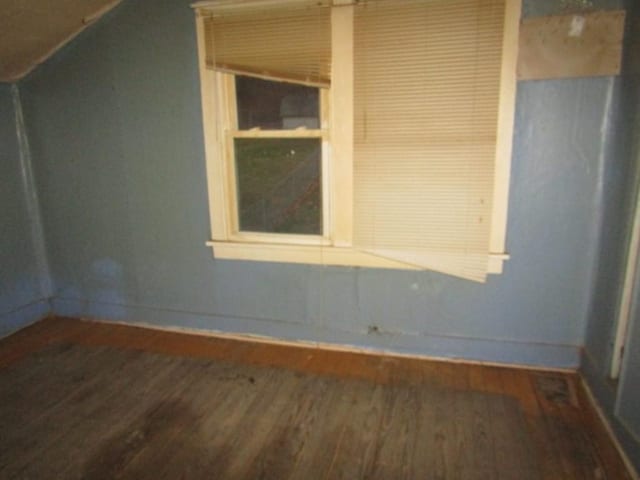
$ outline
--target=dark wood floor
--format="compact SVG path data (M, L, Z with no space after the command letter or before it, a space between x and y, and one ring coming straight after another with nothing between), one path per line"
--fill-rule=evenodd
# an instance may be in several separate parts
M7 479L145 479L554 479L629 479L616 451L584 395L575 375L328 351L181 334L58 318L45 320L0 341L0 478Z

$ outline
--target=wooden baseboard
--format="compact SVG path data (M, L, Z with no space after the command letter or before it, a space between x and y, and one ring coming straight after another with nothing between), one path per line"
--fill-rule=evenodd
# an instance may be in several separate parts
M577 373L577 368L564 368L546 367L518 364L480 361L460 358L441 357L397 352L373 347L369 348L352 345L322 342L299 340L288 340L256 334L242 333L233 333L216 330L208 330L183 327L162 326L143 322L130 323L107 319L88 317L82 317L78 320L142 328L152 330L217 338L292 347L380 356L391 358L401 358L439 362L497 367L547 372L570 373Z
M609 438L610 442L615 448L622 459L625 466L629 474L633 480L640 480L639 472L637 471L624 450L613 430L608 418L600 406L590 387L581 373L579 373L580 383L582 389L585 396L588 400L590 406L595 414L598 418L601 425Z

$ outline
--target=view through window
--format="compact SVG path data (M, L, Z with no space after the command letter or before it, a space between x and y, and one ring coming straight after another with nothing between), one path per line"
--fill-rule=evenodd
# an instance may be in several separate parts
M321 138L304 138L292 137L292 131L318 130L320 124L318 88L237 75L235 79L238 129L234 139L234 154L238 199L238 218L240 231L321 235L322 230ZM269 138L261 137L266 131Z

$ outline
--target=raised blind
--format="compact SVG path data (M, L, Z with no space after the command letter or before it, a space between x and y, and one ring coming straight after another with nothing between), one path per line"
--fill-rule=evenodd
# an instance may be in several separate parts
M208 67L230 73L257 76L263 78L326 87L330 85L331 61L331 39L330 8L323 6L313 6L293 4L258 8L218 9L211 9L205 21L206 62Z

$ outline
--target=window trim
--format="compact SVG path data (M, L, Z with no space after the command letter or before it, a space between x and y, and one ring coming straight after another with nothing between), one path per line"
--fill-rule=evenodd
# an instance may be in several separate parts
M233 178L223 136L224 124L232 124L228 107L215 99L225 98L224 75L233 79L231 74L220 73L207 68L205 54L205 26L206 8L219 2L199 2L193 5L195 10L209 204L211 239L206 245L212 247L214 258L245 260L419 270L423 268L407 263L382 257L353 247L353 123L336 121L340 117L353 114L353 4L334 0L331 12L332 44L342 48L332 48L332 78L329 99L322 102L323 108L328 108L331 128L323 138L322 176L323 180L323 236L250 233L233 230L237 205L233 193L236 189L229 183ZM521 6L521 0L505 0L505 25L503 31L501 79L494 178L494 188L487 274L500 274L509 255L505 251L512 142L514 127L516 91L516 67ZM446 254L434 253L434 257L446 258ZM436 271L453 272L435 267Z
M505 0L505 13L502 48L502 63L500 79L500 92L496 147L496 155L494 175L494 192L489 247L489 274L502 274L504 261L510 257L506 252L506 237L508 214L509 191L515 116L517 80L516 76L519 38L519 30L522 6L522 0Z

